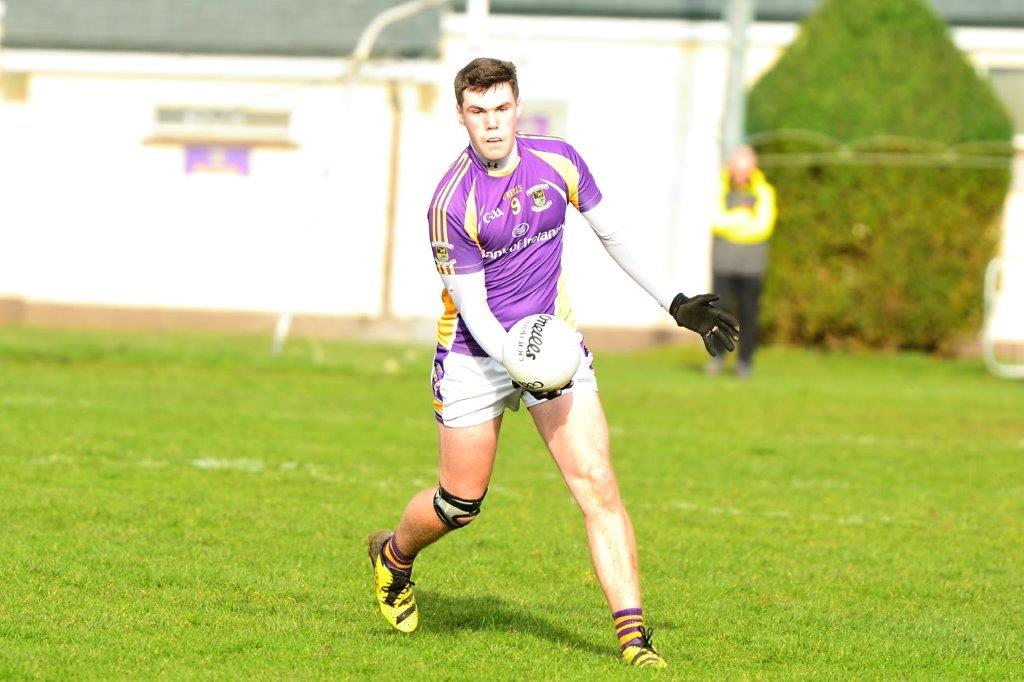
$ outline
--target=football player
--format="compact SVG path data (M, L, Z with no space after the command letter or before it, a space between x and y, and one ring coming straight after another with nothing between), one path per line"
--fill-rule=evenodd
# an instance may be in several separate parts
M524 403L582 513L594 569L610 609L623 660L634 666L666 667L665 661L653 646L643 612L634 531L620 495L610 457L608 427L598 394L592 356L585 346L579 368L566 387L546 393L533 393L513 384L501 361L506 330L526 315L550 312L575 327L573 312L563 287L561 261L565 215L570 206L582 213L613 259L681 325L700 334L711 356L733 350L738 332L736 319L712 305L715 295L686 296L656 280L636 261L621 222L605 207L599 187L579 152L559 138L518 134L519 92L515 66L511 63L482 57L467 64L455 77L456 115L468 133L469 144L440 180L428 211L429 241L444 287L432 379L433 399L440 445L439 485L420 492L410 500L395 531L380 531L368 539L380 612L399 631L412 632L418 625L418 612L410 580L415 556L449 532L466 527L480 513L492 471L503 413Z

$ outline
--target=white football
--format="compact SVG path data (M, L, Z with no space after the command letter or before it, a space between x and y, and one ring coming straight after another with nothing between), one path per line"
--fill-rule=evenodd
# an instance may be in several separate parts
M508 332L503 347L503 364L512 378L530 390L540 392L558 389L566 385L575 373L581 360L582 353L576 332L571 326L561 319L549 314L536 314L524 318L515 323Z

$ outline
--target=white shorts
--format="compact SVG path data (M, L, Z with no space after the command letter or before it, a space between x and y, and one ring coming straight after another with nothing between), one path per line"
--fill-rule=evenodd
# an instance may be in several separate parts
M521 399L528 408L546 401L534 397L529 393L512 386L510 376L498 361L490 357L473 356L452 351L439 347L436 355L431 378L435 416L437 421L449 427L468 427L486 422L498 416L506 409L518 411ZM584 355L573 378L573 386L564 392L568 393L579 389L597 391L597 382L593 367L593 356L584 345Z

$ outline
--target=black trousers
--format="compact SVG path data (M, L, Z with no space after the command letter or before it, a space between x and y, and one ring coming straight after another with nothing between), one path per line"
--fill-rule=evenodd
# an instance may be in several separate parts
M738 318L740 326L739 360L747 365L751 364L758 340L758 311L763 277L755 276L714 273L713 278L713 292L721 297L716 305L731 313Z

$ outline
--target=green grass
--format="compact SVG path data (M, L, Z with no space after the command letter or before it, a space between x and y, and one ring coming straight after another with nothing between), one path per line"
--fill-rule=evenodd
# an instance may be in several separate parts
M122 678L633 679L655 673L625 669L618 660L609 616L589 564L581 519L524 412L508 416L485 511L471 527L447 538L416 561L421 630L407 638L389 630L374 608L363 538L374 529L393 526L409 496L436 480L436 438L428 383L430 348L294 341L283 359L267 357L267 338L62 332L5 328L0 340L0 678ZM752 382L702 376L697 351L668 349L633 355L599 355L597 364L620 482L638 534L647 612L672 669L660 678L1024 678L1024 385L994 380L975 362L945 362L927 357L826 354L769 348Z

